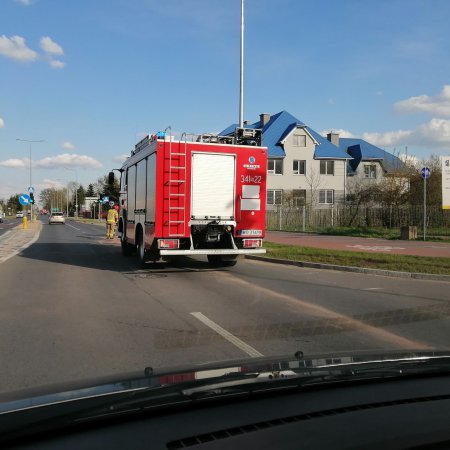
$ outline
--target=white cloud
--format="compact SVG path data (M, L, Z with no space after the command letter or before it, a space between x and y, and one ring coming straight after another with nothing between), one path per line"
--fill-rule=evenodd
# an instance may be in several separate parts
M123 154L122 155L118 155L113 157L113 161L121 163L125 161L129 156L130 155Z
M50 37L46 36L40 39L40 46L43 51L47 53L52 55L56 55L60 56L64 54L64 52L61 46L54 41L50 38Z
M58 60L50 60L49 63L50 66L55 69L61 69L65 67L66 65L67 64L63 62Z
M49 188L53 188L58 189L65 188L68 184L60 180L54 180L46 178L41 182L40 183L36 183L35 187L38 191Z
M68 141L66 141L62 143L61 147L64 149L69 150L73 150L75 149L75 145Z
M96 169L102 167L102 164L97 160L91 157L86 155L82 155L65 153L58 155L44 158L35 162L35 167L46 168L61 168L65 167L82 168L91 168Z
M329 132L338 133L340 138L351 138L355 137L355 135L349 131L344 129L327 129L322 131L321 130L320 134L325 137Z
M414 130L400 130L384 132L369 132L363 133L362 138L367 141L377 146L384 147L389 147L397 145L403 145L422 146L432 148L448 148L450 145L450 120L434 118L428 122L420 126Z
M450 120L440 119L434 118L429 122L422 125L418 130L418 132L423 139L427 142L450 144Z
M0 161L0 167L11 168L24 168L29 167L29 159L25 158L13 158L2 161Z
M409 130L399 130L395 131L390 131L382 133L374 132L369 132L363 133L362 138L363 139L373 144L374 145L383 147L396 145L407 141L411 136L413 132Z
M4 126L4 119L0 117L0 128L3 128Z
M19 3L25 6L29 6L33 3L32 0L15 0L16 3Z
M21 61L32 61L36 60L38 56L37 52L36 52L28 47L27 46L24 38L20 36L13 36L9 38L3 34L0 38L0 55L16 60Z
M86 155L82 155L65 153L59 155L47 157L32 162L32 166L35 168L48 168L48 169L69 167L73 168L94 169L102 168L102 164L98 160ZM29 158L12 158L4 161L0 161L0 167L11 168L29 168Z
M425 112L441 116L450 116L450 85L445 85L439 94L435 96L421 95L397 102L394 105L395 110L401 113L406 113Z

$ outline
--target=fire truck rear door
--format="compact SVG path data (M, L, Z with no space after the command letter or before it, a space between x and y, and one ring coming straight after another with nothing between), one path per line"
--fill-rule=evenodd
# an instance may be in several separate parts
M235 185L235 170L236 160L235 155L202 153L192 153L192 171L191 215L193 219L212 219L219 218L223 220L227 220L234 219Z

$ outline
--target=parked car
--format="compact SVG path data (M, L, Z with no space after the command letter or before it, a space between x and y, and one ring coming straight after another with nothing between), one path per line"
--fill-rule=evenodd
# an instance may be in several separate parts
M16 213L16 218L22 218L24 217L24 213L20 211Z
M61 224L65 224L65 218L63 213L61 212L53 212L49 217L49 224L57 223Z

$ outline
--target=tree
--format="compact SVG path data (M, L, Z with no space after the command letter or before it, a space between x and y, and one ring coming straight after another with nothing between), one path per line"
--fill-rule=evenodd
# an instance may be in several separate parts
M324 181L319 172L318 172L313 168L311 168L310 173L306 175L305 179L310 191L309 200L309 205L311 209L318 203L318 191L322 186Z
M436 155L432 155L427 160L423 160L420 167L428 166L431 170L431 174L427 182L427 203L430 205L440 205L442 202L442 179L440 158ZM424 186L424 182L419 169L412 171L410 179L410 189L409 202L414 205L421 205L423 202Z
M116 177L114 180L114 184L109 186L108 181L108 175L99 178L95 186L96 191L100 197L107 196L114 202L118 202L119 198L120 186L119 181Z
M380 192L378 183L368 184L361 180L356 179L351 183L349 184L347 194L347 201L352 207L352 212L349 217L348 226L352 226L354 221L358 215L361 207L365 206L366 208L365 222L366 226L370 226L371 221L368 212L368 206L372 205L378 198Z
M94 189L94 185L91 183L90 182L86 191L86 197L94 197L95 195Z
M7 202L7 206L8 210L10 207L13 213L22 210L22 206L20 203L19 198L19 194L11 195Z

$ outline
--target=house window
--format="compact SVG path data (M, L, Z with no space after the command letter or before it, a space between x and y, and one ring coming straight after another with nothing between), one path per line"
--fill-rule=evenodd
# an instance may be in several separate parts
M370 165L364 165L364 174L365 178L377 179L376 178L376 165L374 164Z
M267 205L281 205L282 203L282 190L267 190Z
M297 175L305 175L306 161L304 160L294 160L293 163L293 173Z
M302 206L306 204L306 190L302 189L295 189L292 191L293 205L294 206Z
M334 202L334 191L332 190L320 190L319 193L319 203L322 204L333 204Z
M293 138L293 145L295 146L302 147L306 147L306 135L295 135L294 133Z
M320 174L323 175L334 175L334 161L325 160L321 160L320 163Z
M269 159L268 162L268 173L271 174L280 174L280 176L283 172L283 160L279 159Z

